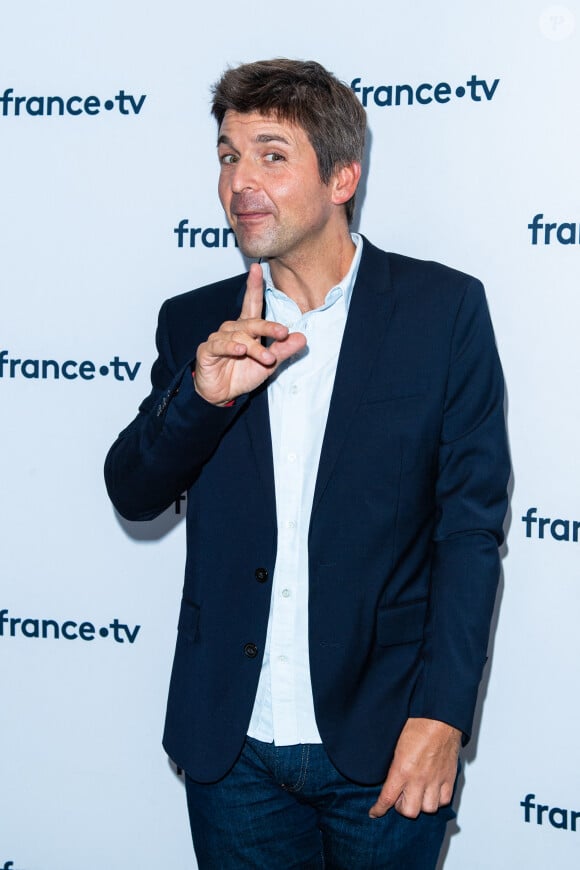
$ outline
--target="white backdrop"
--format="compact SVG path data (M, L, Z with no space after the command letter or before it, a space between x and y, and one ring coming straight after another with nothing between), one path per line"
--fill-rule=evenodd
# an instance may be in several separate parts
M580 610L578 417L580 278L579 134L580 3L554 6L532 0L365 2L355 6L340 0L277 6L265 2L194 4L186 0L73 2L24 0L3 9L0 33L0 264L1 530L0 571L0 870L141 870L193 868L183 787L159 745L183 572L184 529L174 509L149 526L121 522L107 501L101 471L106 450L147 392L157 311L165 297L243 270L243 262L232 242L221 244L225 219L216 196L215 128L209 113L209 87L228 64L281 55L317 59L360 90L370 116L370 162L358 227L381 247L450 264L484 279L507 378L514 486L498 614L475 739L467 750L457 826L445 847L445 870L576 869L580 864L579 715ZM199 231L178 245L178 223Z

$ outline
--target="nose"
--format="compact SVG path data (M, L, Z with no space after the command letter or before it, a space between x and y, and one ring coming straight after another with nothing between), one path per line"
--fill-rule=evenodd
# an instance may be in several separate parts
M235 164L232 165L230 181L232 192L239 193L249 190L254 190L258 187L255 162L249 158L240 156Z

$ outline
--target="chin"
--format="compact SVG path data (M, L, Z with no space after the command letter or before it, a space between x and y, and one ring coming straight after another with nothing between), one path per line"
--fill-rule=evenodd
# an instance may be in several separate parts
M267 259L272 256L274 256L269 245L258 241L246 242L242 240L238 239L238 245L243 254L248 258L257 259L262 258Z
M244 232L239 226L235 231L239 248L246 257L256 259L262 258L266 259L278 256L281 248L280 241L274 234Z

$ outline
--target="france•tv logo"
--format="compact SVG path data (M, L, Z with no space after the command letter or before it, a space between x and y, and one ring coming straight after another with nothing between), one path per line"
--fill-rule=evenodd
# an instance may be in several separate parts
M350 89L356 94L364 108L372 103L379 107L426 105L434 103L445 104L456 98L461 99L466 97L474 102L491 101L500 82L500 78L489 81L479 78L474 74L467 80L455 86L447 82L423 82L417 86L406 83L394 85L390 84L370 85L363 84L360 76L351 80Z
M26 379L58 380L62 377L66 382L78 379L85 380L94 380L97 374L101 377L107 377L112 371L115 381L134 381L141 366L141 362L137 361L132 365L116 355L106 364L99 364L90 360L79 361L70 359L60 362L54 359L45 359L10 357L8 349L1 349L0 354L0 379L5 377L12 379L22 377Z
M544 222L544 213L538 213L533 217L532 222L528 224L528 228L531 232L531 244L535 246L539 244L549 246L554 239L559 245L574 245L580 242L580 224L573 222Z
M526 537L544 540L549 536L554 540L560 542L567 542L578 543L580 538L580 521L567 519L559 517L553 519L549 517L538 516L538 508L533 506L528 508L526 513L521 517L526 529Z
M556 829L577 832L580 826L580 812L561 807L550 807L550 805L540 803L536 803L536 793L529 793L520 804L524 811L524 819L525 823L534 823L541 826L546 818L550 826Z
M95 95L86 96L74 95L68 97L55 95L47 96L32 95L32 96L16 95L13 87L7 87L0 96L1 116L21 117L26 115L37 117L74 116L87 115L92 116L102 114L103 108L107 112L116 112L124 116L133 115L139 115L147 97L146 93L136 97L121 89L111 98L105 99Z
M177 247L181 248L185 247L194 248L203 246L205 248L216 248L239 247L233 230L228 227L198 227L190 225L189 219L183 217L172 231L177 237Z

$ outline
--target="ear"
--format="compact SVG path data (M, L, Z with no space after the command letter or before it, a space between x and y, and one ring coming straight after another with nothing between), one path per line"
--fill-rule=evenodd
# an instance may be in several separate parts
M333 202L338 205L344 204L350 200L355 193L361 174L361 164L357 162L352 162L336 170L331 180L333 193Z

